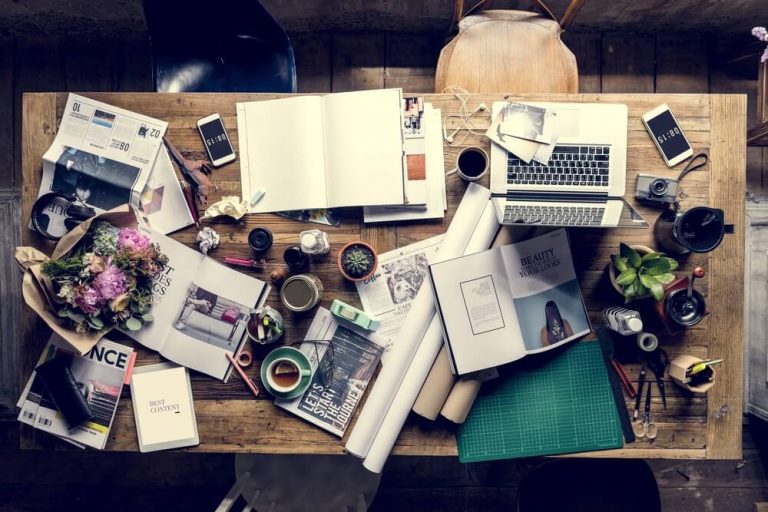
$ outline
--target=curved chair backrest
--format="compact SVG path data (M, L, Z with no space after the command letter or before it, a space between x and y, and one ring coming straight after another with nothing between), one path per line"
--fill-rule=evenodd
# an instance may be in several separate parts
M151 40L154 89L159 92L296 92L296 68L292 46L284 30L257 0L219 0L215 1L191 0L144 0L144 9Z
M435 92L441 93L447 86L459 86L472 93L503 92L578 93L578 71L575 57L560 39L560 35L579 10L584 0L573 0L559 23L541 1L535 2L545 15L526 11L494 10L484 11L464 17L463 0L455 0L454 20L459 20L459 32L441 51L436 69ZM475 11L482 1L468 12Z

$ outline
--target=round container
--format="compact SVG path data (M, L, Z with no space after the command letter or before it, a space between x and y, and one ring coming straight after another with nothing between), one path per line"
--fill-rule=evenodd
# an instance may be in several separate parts
M687 297L687 288L672 291L665 299L664 304L664 308L667 318L672 322L682 327L690 327L697 324L704 318L706 310L705 298L697 290L692 290L691 298Z
M277 341L282 335L285 329L284 321L282 315L276 310L268 305L252 313L246 325L246 332L250 339L255 343L262 345L270 344ZM264 326L265 320L272 326Z
M257 227L250 231L248 238L249 245L254 252L254 253L259 254L266 252L271 246L273 242L273 238L272 234L268 229L261 227Z
M302 270L308 263L309 259L307 255L302 252L300 247L296 246L293 246L288 248L284 251L283 258L292 273Z
M654 226L654 234L664 249L671 253L680 254L686 254L690 252L701 253L710 252L719 246L723 239L725 234L732 231L732 227L725 224L723 210L714 208L700 206L689 209L683 213L666 210L657 220Z
M314 255L327 254L330 250L330 245L327 234L319 230L308 230L306 231L302 231L299 236L302 252L309 255Z
M319 278L312 274L299 274L290 277L285 281L281 288L280 295L281 301L285 307L294 312L304 312L308 311L317 305L321 301L323 290L323 285Z

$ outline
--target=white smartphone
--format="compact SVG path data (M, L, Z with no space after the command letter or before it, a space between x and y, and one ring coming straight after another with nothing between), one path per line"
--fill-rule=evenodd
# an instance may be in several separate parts
M663 104L646 113L642 117L642 121L655 143L667 165L672 167L693 155L693 151L687 139L674 116L669 108L667 104Z
M235 153L221 119L220 114L213 114L197 121L197 125L202 138L205 144L207 152L213 166L216 167L229 163L235 160Z

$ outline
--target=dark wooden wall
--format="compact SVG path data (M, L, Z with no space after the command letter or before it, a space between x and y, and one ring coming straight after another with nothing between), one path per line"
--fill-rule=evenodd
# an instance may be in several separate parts
M233 456L177 453L141 454L110 454L64 450L49 452L19 452L14 403L17 397L19 378L13 367L17 357L18 278L9 259L10 249L18 243L19 223L18 202L21 111L19 102L23 91L127 91L150 89L149 48L143 35L113 37L61 35L51 36L21 35L0 37L0 119L0 184L0 234L4 251L0 279L0 406L0 510L64 510L76 508L127 510L212 510L233 482ZM729 41L711 40L697 35L602 33L569 33L565 39L578 57L583 92L649 92L668 93L701 92L748 94L750 115L754 115L756 55L740 67L723 64ZM440 36L366 32L294 34L300 92L318 92L400 86L411 92L432 91L434 66L442 41ZM373 510L378 511L491 511L512 509L521 478L539 461L501 462L465 465L452 458L397 457L390 460ZM665 510L749 510L753 501L767 501L765 429L755 425L744 427L744 461L652 461ZM768 167L761 150L750 150L747 172L749 186L756 195L766 196L764 172Z

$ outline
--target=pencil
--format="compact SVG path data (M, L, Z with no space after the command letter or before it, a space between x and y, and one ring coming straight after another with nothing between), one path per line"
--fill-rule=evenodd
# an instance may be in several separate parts
M258 397L259 392L252 379L248 377L240 366L229 352L224 353L228 359L231 363L234 368L240 376L246 385L251 391L253 393L254 397Z

